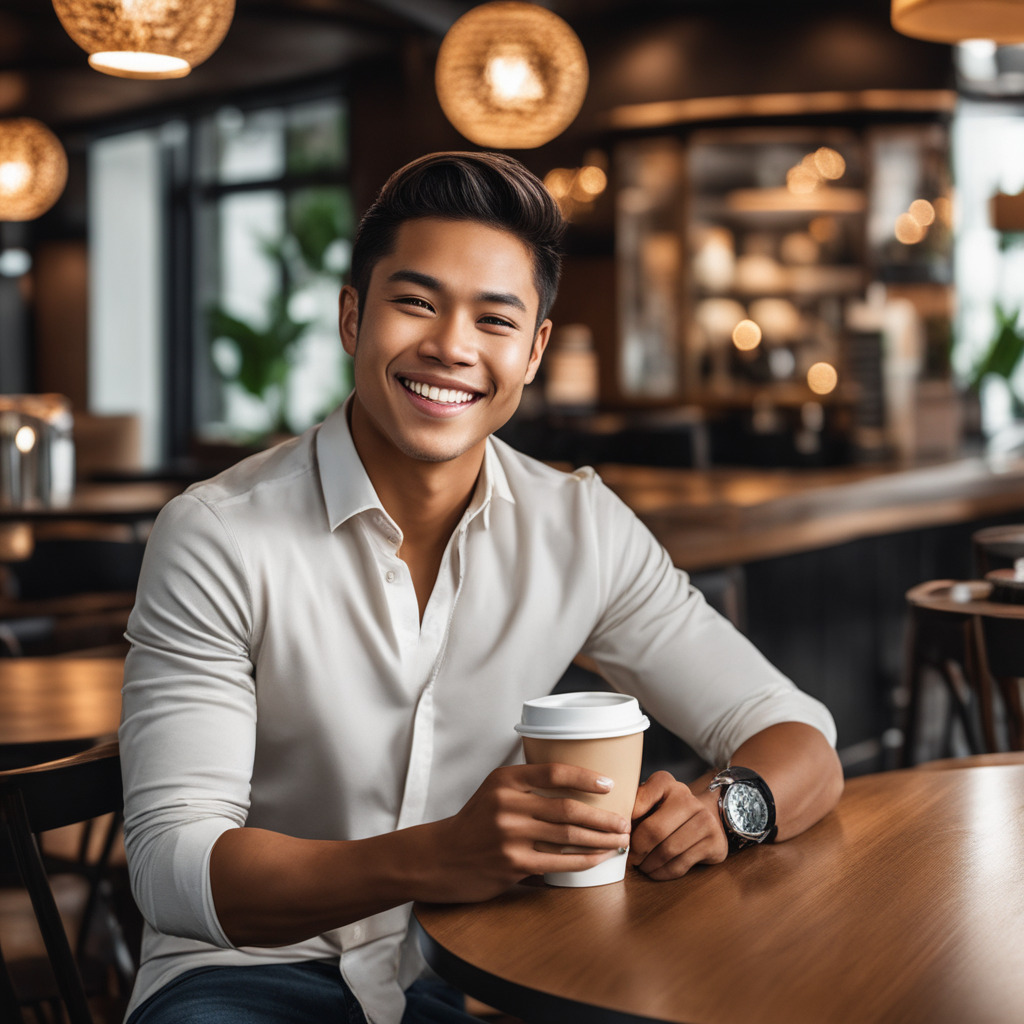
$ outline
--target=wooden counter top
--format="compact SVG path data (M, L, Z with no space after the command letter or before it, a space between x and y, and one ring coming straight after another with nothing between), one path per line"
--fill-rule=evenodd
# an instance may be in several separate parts
M598 466L601 477L643 520L667 548L677 566L694 571L825 548L862 538L1001 515L1024 517L1024 460L993 460L978 457L925 467L855 466L816 470L715 468L710 470L672 469L617 465Z

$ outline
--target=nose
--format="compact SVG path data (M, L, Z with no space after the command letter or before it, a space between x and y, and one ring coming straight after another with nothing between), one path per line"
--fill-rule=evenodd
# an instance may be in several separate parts
M420 356L428 360L437 362L445 366L472 365L477 361L478 356L476 331L472 318L455 312L436 317L431 323L431 328L424 336L419 347Z

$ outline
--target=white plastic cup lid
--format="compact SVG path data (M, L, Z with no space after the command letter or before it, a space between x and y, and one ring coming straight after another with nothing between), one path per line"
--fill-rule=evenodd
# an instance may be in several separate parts
M635 697L617 693L598 691L555 694L523 702L521 722L515 725L515 730L522 736L534 738L596 739L629 735L646 730L651 722L642 712Z

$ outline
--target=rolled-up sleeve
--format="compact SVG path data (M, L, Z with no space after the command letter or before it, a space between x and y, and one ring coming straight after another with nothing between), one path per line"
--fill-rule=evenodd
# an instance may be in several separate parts
M145 918L161 932L230 947L217 919L209 879L209 857L215 842L226 830L243 825L247 817L255 743L256 707L252 660L252 601L243 559L220 515L199 499L187 493L171 501L158 518L148 544L127 636L132 646L126 662L120 742L125 792L125 840L133 891Z
M800 690L780 672L725 618L711 608L636 515L596 478L591 483L594 555L598 563L601 616L584 649L616 687L637 696L658 721L692 746L708 763L722 765L745 740L772 725L793 721L817 727L833 745L837 736L832 716L823 704Z

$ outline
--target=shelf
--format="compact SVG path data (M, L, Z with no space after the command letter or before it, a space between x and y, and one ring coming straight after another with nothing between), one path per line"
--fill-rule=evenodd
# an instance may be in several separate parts
M710 289L698 286L697 293L701 298L732 298L745 300L764 297L801 298L814 298L832 295L860 295L866 287L867 277L865 269L860 265L815 266L802 267L778 267L776 280L749 287L737 284L727 289Z

